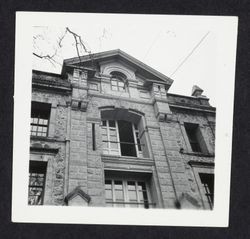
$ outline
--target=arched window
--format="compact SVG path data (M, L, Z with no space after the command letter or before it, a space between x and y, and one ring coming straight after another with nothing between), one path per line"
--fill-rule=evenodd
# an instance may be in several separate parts
M102 127L102 145L103 153L106 154L117 155L121 156L144 157L149 157L146 141L145 134L142 117L136 114L132 113L125 109L114 109L112 110L105 110L101 112L102 122L101 129Z
M110 73L111 77L111 89L115 91L119 91L124 92L126 91L126 86L125 81L126 83L126 77L123 73L115 71L114 71Z

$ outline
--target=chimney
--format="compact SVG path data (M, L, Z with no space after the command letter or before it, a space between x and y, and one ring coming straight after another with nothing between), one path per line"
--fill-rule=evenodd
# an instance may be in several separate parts
M199 87L196 85L195 84L192 88L192 94L191 95L195 97L202 97L203 90Z

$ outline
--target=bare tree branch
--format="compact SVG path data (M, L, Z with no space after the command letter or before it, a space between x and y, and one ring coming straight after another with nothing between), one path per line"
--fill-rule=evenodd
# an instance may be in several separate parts
M68 27L67 26L62 36L58 37L58 39L56 42L57 47L53 47L54 51L54 53L53 54L47 53L49 54L42 54L42 52L38 53L39 49L37 42L39 40L43 42L46 41L46 40L42 34L39 34L35 36L33 36L33 46L36 51L37 52L33 52L33 55L38 58L47 60L54 65L54 63L62 65L54 58L60 57L58 55L58 49L62 48L63 46L63 44L62 43L68 33L72 35L73 36L75 49L80 62L81 64L81 55L83 55L83 53L86 53L90 55L90 58L91 56L91 51L89 50L88 49L81 36L76 33L73 31ZM48 39L47 41L48 45L51 45L51 43ZM91 58L91 59L93 64L93 59Z

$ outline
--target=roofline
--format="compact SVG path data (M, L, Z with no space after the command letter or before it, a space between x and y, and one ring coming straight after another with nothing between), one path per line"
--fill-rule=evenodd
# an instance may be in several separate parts
M82 56L81 55L80 60L87 62L85 61L87 61L99 59L112 56L119 55L130 61L135 63L137 65L143 69L156 76L164 81L166 81L170 86L173 82L173 80L165 75L156 70L137 59L128 54L123 51L119 49L115 49L115 50L106 51ZM65 59L63 62L63 64L71 63L73 61L79 61L79 58L80 57L72 57L74 58Z
M32 72L36 73L40 73L44 74L49 75L60 77L63 76L61 74L49 72L37 70L32 69Z

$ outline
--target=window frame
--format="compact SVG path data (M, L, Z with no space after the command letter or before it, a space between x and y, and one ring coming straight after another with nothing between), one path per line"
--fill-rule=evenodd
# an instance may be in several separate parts
M40 102L33 101L32 100L31 106L30 126L30 134L31 136L40 137L48 137L49 132L49 128L51 111L51 104ZM42 112L44 110L39 109L39 104L42 105L43 103L44 107L46 104L47 109ZM46 124L42 124L38 122L41 120L46 120L47 123ZM46 118L41 116L41 115L46 114L47 116ZM42 129L42 131L38 131L39 127L43 128ZM33 127L36 127L36 130L33 130ZM35 118L37 121L37 123L34 122ZM44 127L46 130L46 132L43 131ZM32 104L34 104L37 106L33 106ZM42 135L37 135L40 133ZM43 112L48 111L45 113ZM32 116L35 115L35 117Z
M122 179L118 177L105 177L105 183L104 181L105 191L105 200L106 206L114 207L135 208L145 208L147 209L153 206L154 204L152 203L150 191L149 187L149 183L145 179L141 179L131 178L129 177L125 179ZM116 195L117 197L116 190L116 186L115 182L122 182L122 190L118 191L122 191L123 199L124 200L117 200ZM106 181L111 181L111 191L111 199L107 199L106 196ZM135 200L131 200L129 193L129 191L135 191L136 193L136 198ZM133 182L135 186L135 190L133 190L129 189L129 183L130 183ZM145 188L146 189L142 190L139 189L139 185L140 183L144 184ZM143 196L145 194L142 192L146 192L146 198L141 199L140 193L141 191Z
M102 147L103 153L105 150L108 154L109 155L115 155L127 157L132 157L134 156L130 156L122 155L121 150L121 143L125 143L124 142L120 142L120 135L118 124L118 120L108 120L103 119L101 125L101 130L103 131L103 128L106 129L107 135L107 140L103 140L103 137L102 138L102 144L103 146L105 141L108 144L108 148ZM132 126L132 130L136 152L136 157L143 157L142 144L138 144L138 139L140 143L140 136L139 138L140 133L137 125L137 128L134 123L128 121ZM110 128L116 130L116 133L117 141L111 141L110 138ZM115 150L111 147L111 143L117 143L118 145L117 150ZM110 121L114 121L115 123L115 127L110 127ZM105 120L106 124L104 127L103 123ZM137 146L140 145L140 148ZM103 136L103 132L102 132L102 136ZM138 138L137 136L138 134Z
M184 124L183 125L187 141L188 147L189 145L188 150L193 153L198 154L207 154L209 153L207 147L205 140L203 134L202 136L201 126L197 123L184 122ZM192 131L193 135L190 135L190 131ZM199 149L195 151L195 147ZM194 137L195 139L195 140L193 139ZM201 142L202 141L204 142Z
M213 210L214 204L214 200L211 208L211 206L208 201L207 198L205 190L204 192L204 187L200 177L200 174L213 174L214 176L214 168L210 166L199 166L194 164L192 167L194 175L200 196L202 202L203 208L209 210ZM214 181L214 191L215 193L215 179ZM213 194L213 195L214 196L216 194Z
M112 76L110 84L111 88L112 91L125 92L126 92L126 86L124 80L119 77L115 76ZM122 86L118 84L121 83L122 83Z
M28 205L43 205L44 201L45 191L46 182L47 170L47 162L39 161L30 161L29 168L29 176L28 193ZM30 189L33 188L39 188L41 189L41 193L40 195L41 199L37 199L39 200L38 202L36 198L35 201L37 203L30 203L31 196ZM31 179L32 175L30 174L42 175L43 175L43 179L42 186L36 185L31 185ZM40 167L39 165L40 163Z
M211 210L213 209L214 201L214 174L210 173L207 173L199 172L199 176L201 184L203 187L201 188L202 194L203 197L206 204L208 204ZM212 191L211 189L208 184L208 183L203 181L202 176L204 176L204 177L208 176L208 175L213 177L213 187Z

